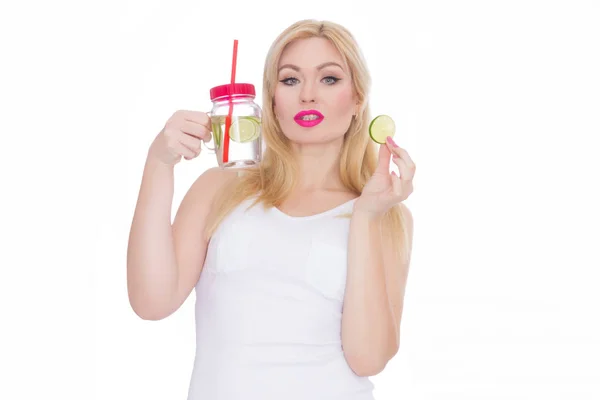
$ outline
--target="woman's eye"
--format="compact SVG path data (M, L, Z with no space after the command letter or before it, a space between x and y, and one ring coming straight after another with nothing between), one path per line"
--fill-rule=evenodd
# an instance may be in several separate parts
M293 77L287 78L280 80L280 82L288 86L292 86L298 84L299 82L300 81L296 78ZM328 85L332 85L339 81L340 79L333 76L329 76L324 78L321 81Z
M298 82L299 81L295 78L291 77L289 78L287 78L285 79L279 81L283 83L286 85L290 86Z

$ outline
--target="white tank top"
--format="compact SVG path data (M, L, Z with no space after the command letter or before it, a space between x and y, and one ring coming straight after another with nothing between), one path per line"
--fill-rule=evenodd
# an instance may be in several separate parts
M341 322L347 263L347 247L350 219L339 217L352 211L352 200L326 212L306 217L292 217L275 208L265 209L259 204L247 210L252 199L244 202L223 220L210 241L203 270L195 287L196 353L187 400L373 400L373 385L368 377L359 377L348 366L341 347Z

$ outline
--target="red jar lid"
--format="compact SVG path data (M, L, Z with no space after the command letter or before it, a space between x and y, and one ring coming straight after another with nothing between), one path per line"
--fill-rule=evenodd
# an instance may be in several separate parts
M230 84L222 85L214 87L210 89L210 95L211 101L217 98L224 97L228 97L234 95L244 95L255 96L255 89L254 85L245 83L234 83L232 91L232 85Z

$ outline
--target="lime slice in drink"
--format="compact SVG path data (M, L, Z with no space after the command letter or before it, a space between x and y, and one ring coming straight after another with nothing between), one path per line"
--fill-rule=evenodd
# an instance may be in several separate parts
M386 115L379 115L372 120L369 127L369 132L371 139L377 143L381 144L385 143L388 136L393 137L395 133L395 124L392 118Z
M213 120L212 125L212 130L213 138L215 142L215 146L218 147L220 143L221 131L221 124L217 121Z
M249 142L254 140L258 137L260 130L260 126L256 119L249 117L240 117L233 119L230 129L230 136L231 140L241 143Z

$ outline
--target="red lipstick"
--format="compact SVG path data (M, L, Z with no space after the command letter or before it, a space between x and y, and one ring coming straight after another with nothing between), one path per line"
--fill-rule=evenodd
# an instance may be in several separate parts
M303 110L297 114L294 118L295 122L299 124L300 126L305 127L312 127L317 125L323 121L324 117L319 111L315 110Z

